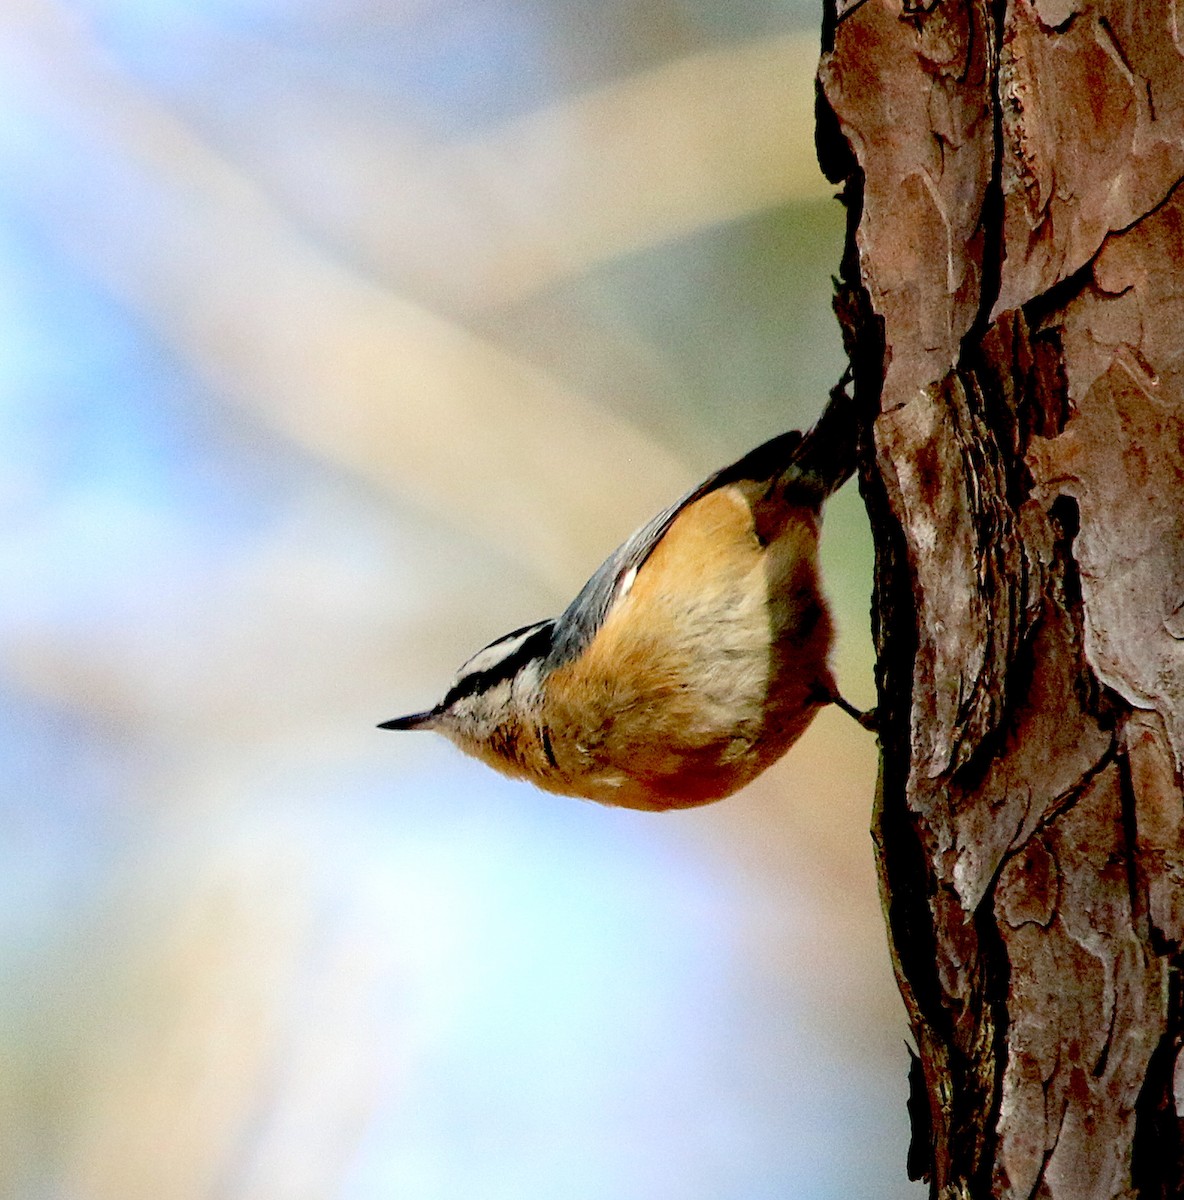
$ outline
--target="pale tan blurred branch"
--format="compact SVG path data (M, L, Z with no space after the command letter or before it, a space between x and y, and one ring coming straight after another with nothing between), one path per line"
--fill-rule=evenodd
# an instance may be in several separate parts
M704 228L790 202L827 196L831 191L817 165L813 142L814 71L818 56L817 33L769 38L690 56L526 116L480 138L448 149L440 157L456 176L475 180L487 194L494 225L474 266L488 303L509 301L584 272L596 264Z
M814 75L819 55L817 33L794 33L712 48L558 101L450 143L418 126L411 114L368 104L356 94L309 75L271 43L213 28L202 28L201 59L248 73L267 102L253 106L227 105L200 72L196 91L206 129L228 159L250 163L251 175L282 205L383 279L461 312L515 303L579 276L608 260L782 205L824 197L830 191L817 165L813 143ZM300 147L292 146L291 130L301 130Z
M575 397L538 369L353 273L302 234L252 181L215 154L184 125L106 67L77 27L49 0L14 0L0 19L1 102L13 127L37 137L12 136L4 150L15 166L13 186L50 235L223 392L307 447L486 538L560 590L568 590L620 532L621 512L643 517L678 493L690 476L666 451L628 424ZM55 143L49 156L37 138Z

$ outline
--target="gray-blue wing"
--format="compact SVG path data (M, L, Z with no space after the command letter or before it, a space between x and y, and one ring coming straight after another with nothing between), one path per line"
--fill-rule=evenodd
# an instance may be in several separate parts
M689 503L703 493L697 489L660 513L635 533L605 560L589 579L556 623L555 636L548 663L553 667L577 658L591 641L610 610L623 580L629 573L643 564L677 516Z
M775 480L792 465L803 436L797 431L788 431L761 445L736 462L718 471L640 528L597 569L556 623L555 638L549 659L552 668L575 659L593 639L612 607L624 580L632 572L640 569L678 516L687 506L720 487L744 479ZM819 503L825 496L825 489L814 487Z

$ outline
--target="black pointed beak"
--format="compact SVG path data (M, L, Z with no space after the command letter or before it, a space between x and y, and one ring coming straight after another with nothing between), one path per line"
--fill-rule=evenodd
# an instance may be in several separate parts
M410 730L430 728L434 725L438 714L438 709L434 709L393 719L379 724L376 728L395 730Z

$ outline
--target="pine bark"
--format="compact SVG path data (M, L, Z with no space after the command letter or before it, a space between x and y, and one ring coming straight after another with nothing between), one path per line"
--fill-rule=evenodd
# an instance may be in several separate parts
M1184 8L1175 0L828 0L819 83L819 153L830 178L843 184L850 222L837 305L866 422L860 475L876 538L875 626L883 766L874 830L889 937L915 1043L910 1173L929 1179L934 1197L1047 1197L1062 1200L1184 1196L1184 1008L1179 973L1184 915L1184 188Z

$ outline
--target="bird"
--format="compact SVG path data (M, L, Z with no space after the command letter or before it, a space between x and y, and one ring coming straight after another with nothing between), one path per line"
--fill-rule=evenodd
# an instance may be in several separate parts
M464 663L443 698L431 708L381 723L382 730L434 730L504 775L527 780L547 791L644 811L684 809L719 800L739 790L787 753L823 706L833 703L870 729L875 713L862 713L841 696L828 663L834 628L819 579L817 552L824 502L854 472L856 432L844 377L812 430L783 432L712 475L640 528L601 565L561 615L522 626L488 644Z

